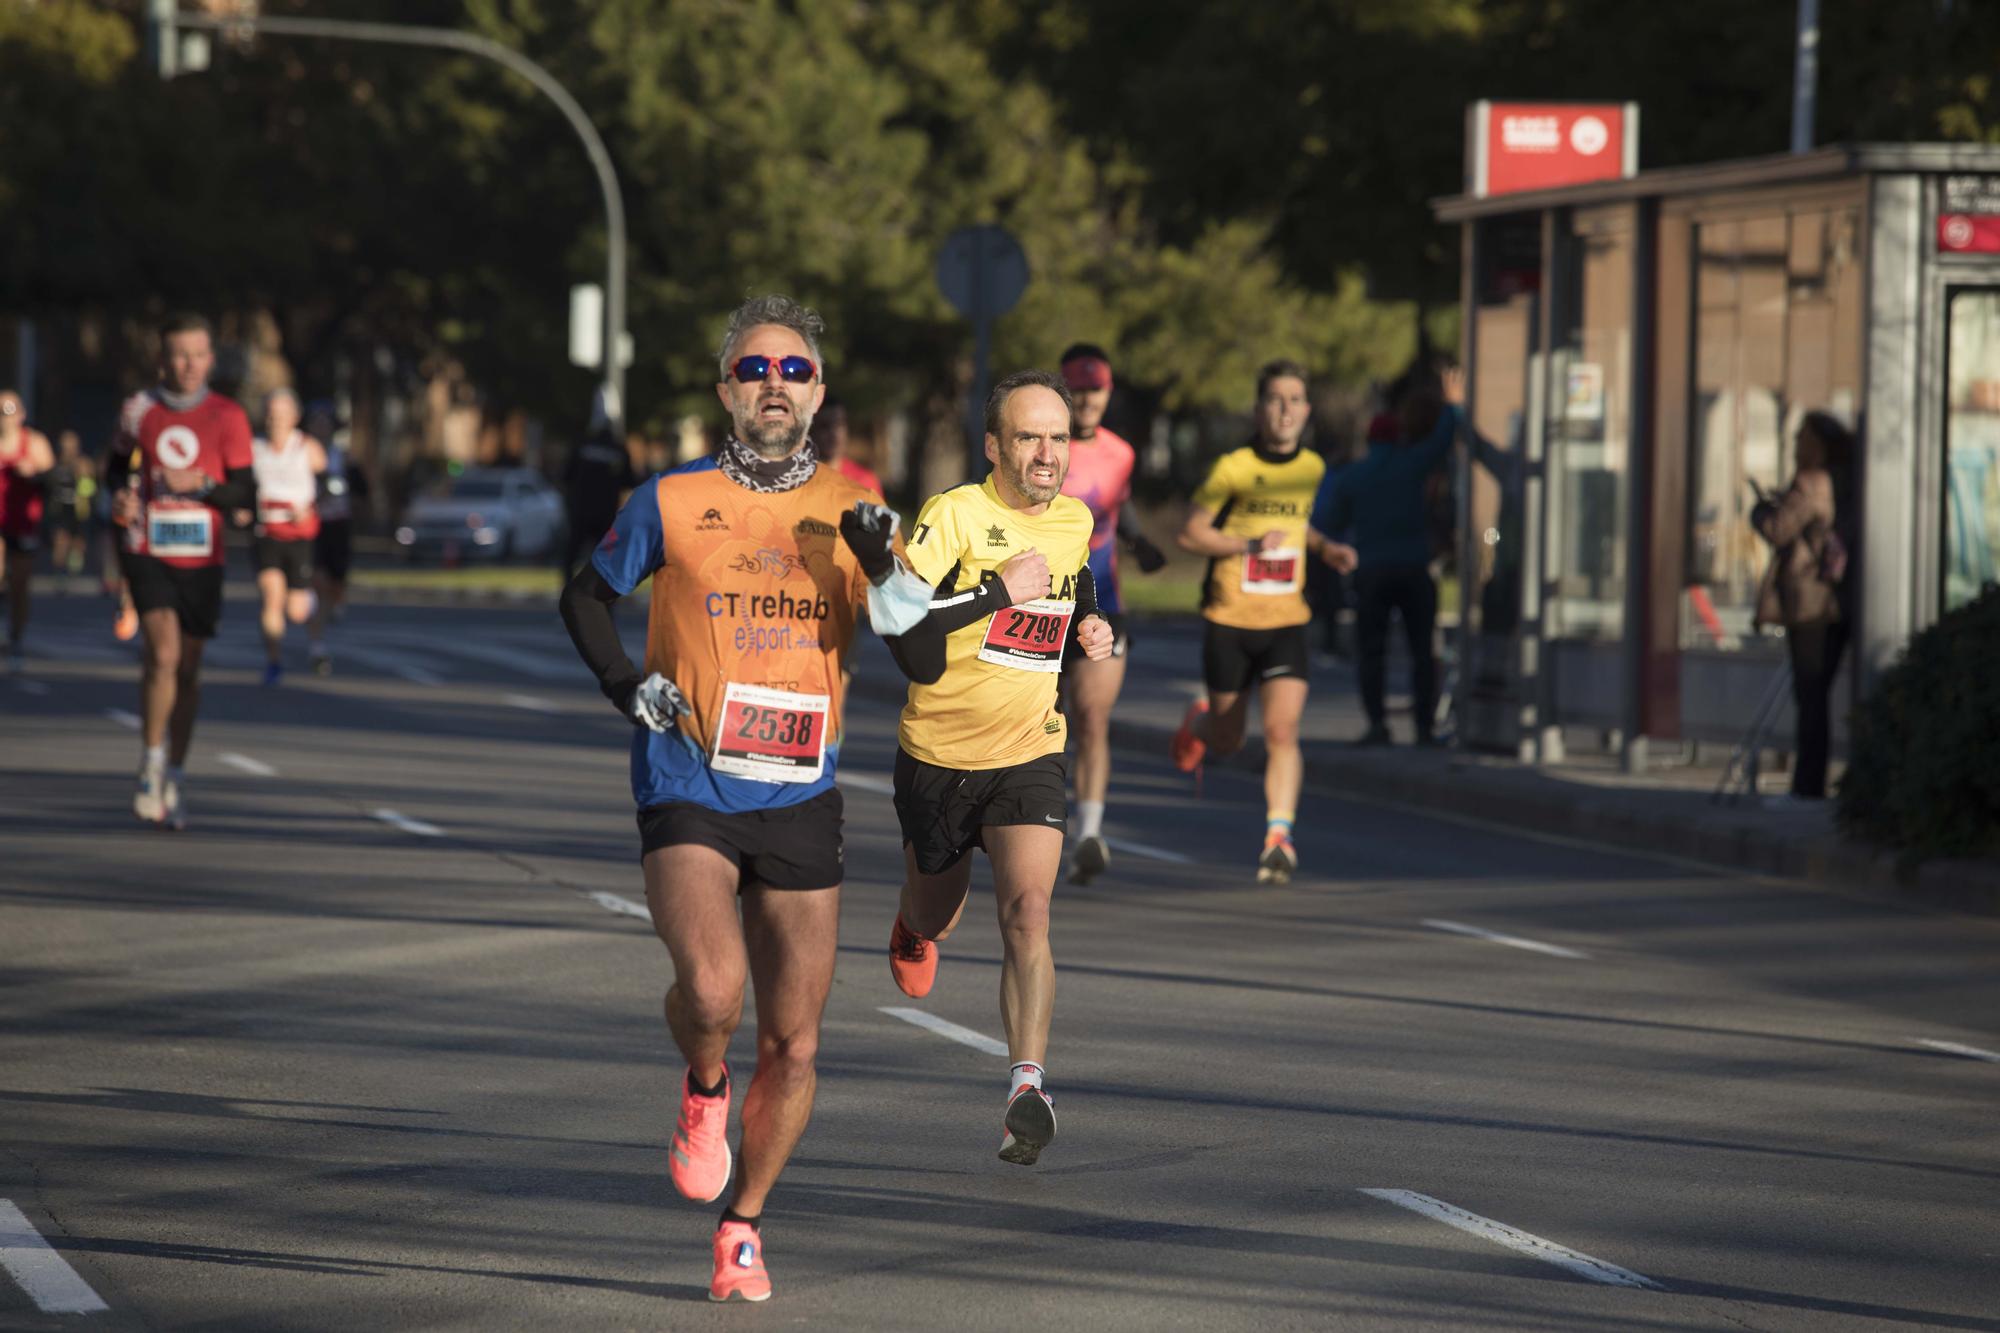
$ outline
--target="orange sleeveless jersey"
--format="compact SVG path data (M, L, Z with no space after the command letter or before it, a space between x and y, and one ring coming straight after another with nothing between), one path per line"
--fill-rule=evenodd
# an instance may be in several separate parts
M665 735L635 729L632 757L632 787L639 807L690 801L725 812L775 808L810 799L832 786L841 729L841 670L869 584L836 526L842 513L870 495L829 467L819 467L805 484L783 494L752 492L733 481L709 458L661 474L635 491L592 559L599 573L622 594L652 578L645 667L675 682L694 710ZM824 767L812 780L770 780L743 773L777 771L770 755L783 751L787 762L803 766L823 743Z

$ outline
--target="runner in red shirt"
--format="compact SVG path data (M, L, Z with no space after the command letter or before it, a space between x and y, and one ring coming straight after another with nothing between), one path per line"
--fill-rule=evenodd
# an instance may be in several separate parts
M46 474L54 467L55 457L46 436L26 426L23 401L14 391L0 392L0 575L6 583L9 611L8 663L12 669L19 670L24 662L22 639L29 613L30 581L42 523Z
M207 389L214 358L211 329L201 316L175 316L162 328L162 377L143 409L129 414L133 451L113 450L112 463L127 474L111 479L119 489L113 519L125 529L120 563L140 620L144 646L141 697L143 755L133 807L140 820L185 828L182 775L199 701L199 674L205 642L215 634L221 611L224 574L223 519L228 510L254 508L255 489L249 421L238 404Z

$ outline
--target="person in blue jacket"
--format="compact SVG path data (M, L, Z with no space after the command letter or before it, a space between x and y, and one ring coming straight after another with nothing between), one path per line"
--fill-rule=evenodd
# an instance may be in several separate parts
M1433 644L1438 592L1430 572L1431 538L1427 523L1426 480L1445 458L1463 423L1464 375L1454 367L1440 377L1423 368L1411 372L1397 386L1391 405L1399 426L1394 438L1370 438L1367 456L1346 470L1332 487L1323 489L1312 524L1320 531L1348 533L1360 560L1352 578L1357 602L1358 676L1368 727L1358 742L1365 745L1390 744L1385 705L1385 663L1390 612L1400 614L1412 661L1412 703L1417 745L1432 745L1437 693L1437 665Z

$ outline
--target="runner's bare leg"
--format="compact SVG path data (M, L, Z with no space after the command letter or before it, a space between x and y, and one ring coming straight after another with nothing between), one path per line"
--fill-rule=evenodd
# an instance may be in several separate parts
M999 1003L1012 1063L1044 1064L1053 1009L1055 982L1053 959L1049 941L1050 905L1061 860L1064 836L1061 828L1039 825L985 826L981 833L991 861L1003 949Z
M739 870L733 861L713 848L685 843L647 852L642 861L647 902L657 933L673 960L675 979L666 991L664 1005L666 1024L698 1084L713 1087L721 1078L729 1041L740 1022L748 962L738 904Z

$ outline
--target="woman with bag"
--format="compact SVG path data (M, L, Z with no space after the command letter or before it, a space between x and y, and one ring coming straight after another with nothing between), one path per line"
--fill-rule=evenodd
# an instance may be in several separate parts
M1852 472L1855 451L1853 434L1828 412L1808 413L1796 434L1796 473L1789 487L1779 496L1761 496L1750 517L1753 526L1774 548L1759 595L1757 624L1783 626L1791 663L1796 716L1796 753L1791 792L1794 799L1823 799L1830 737L1830 692L1853 620L1847 591L1850 544L1841 534L1852 527Z

